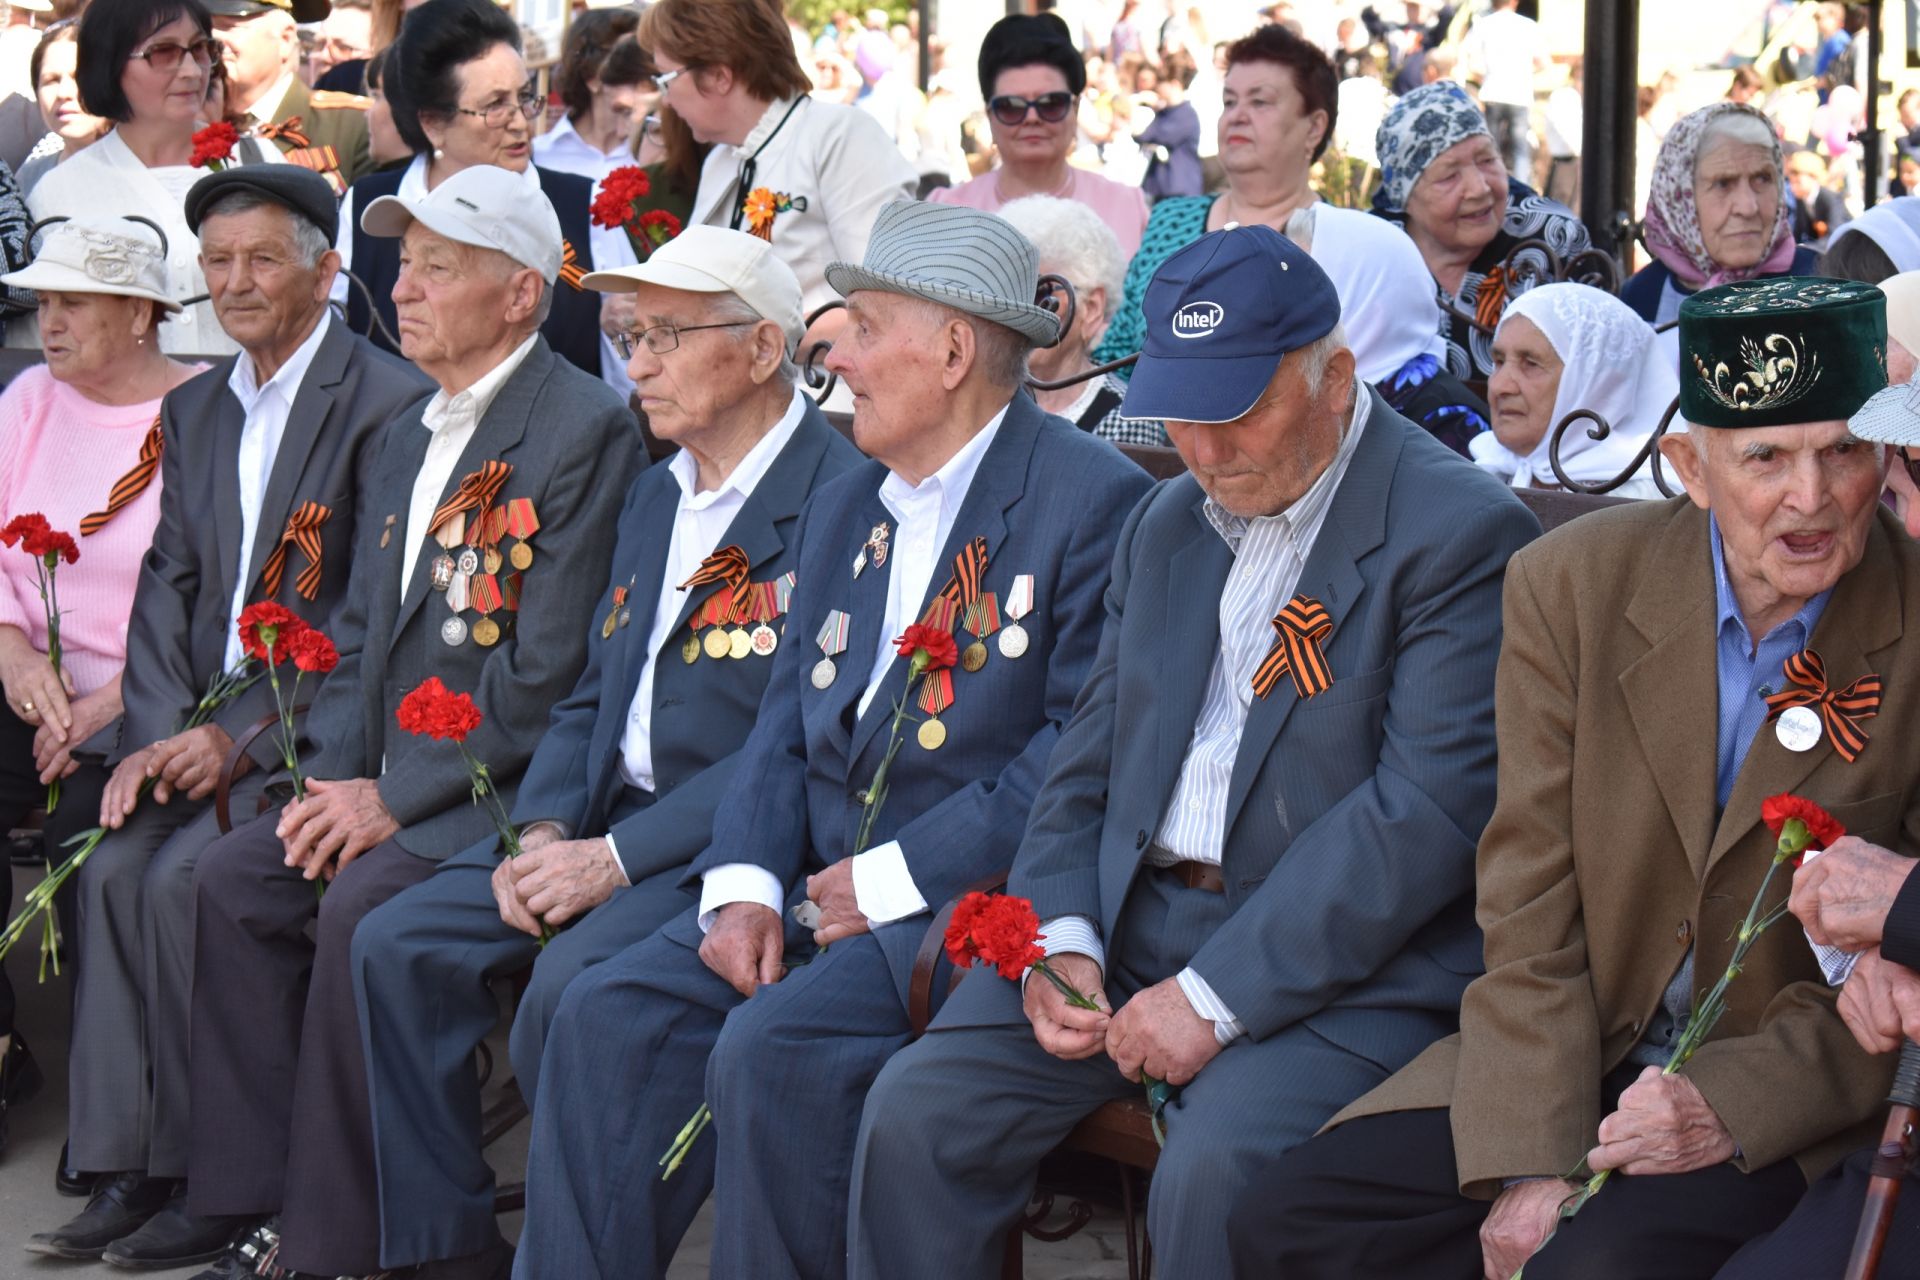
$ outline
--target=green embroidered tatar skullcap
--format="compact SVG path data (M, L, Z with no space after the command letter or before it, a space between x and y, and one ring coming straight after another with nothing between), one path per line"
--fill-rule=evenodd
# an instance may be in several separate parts
M1819 278L1781 278L1735 283L1702 290L1683 301L1679 312L1680 414L1687 422L1707 427L1756 428L1847 419L1887 383L1886 360L1887 331L1885 295L1876 287L1856 282Z

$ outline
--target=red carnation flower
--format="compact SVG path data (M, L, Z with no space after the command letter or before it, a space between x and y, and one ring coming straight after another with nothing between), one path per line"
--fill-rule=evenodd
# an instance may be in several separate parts
M290 643L306 624L287 608L273 601L260 601L244 609L237 621L237 628L244 648L251 657L275 666L286 659Z
M287 644L287 652L300 672L323 675L332 672L338 663L339 657L335 644L320 630L305 625L297 629Z
M50 569L54 566L54 558L62 559L71 564L77 561L79 554L76 542L70 535L52 528L41 513L29 513L17 517L0 530L0 541L10 547L18 544L26 553L44 561Z
M665 209L652 209L641 215L639 224L642 235L655 249L678 236L684 228L680 219Z
M1844 827L1816 803L1790 793L1783 793L1763 800L1762 819L1777 839L1781 837L1785 825L1789 820L1798 819L1805 825L1809 838L1806 850L1823 850L1846 835ZM1801 858L1795 857L1794 862L1798 866Z
M411 734L462 743L484 718L468 694L449 691L437 677L430 677L403 699L397 710L396 718L401 728Z
M233 151L239 139L239 134L234 125L221 121L209 125L192 135L193 148L190 163L193 167L211 168L231 160Z
M966 895L956 907L945 937L945 950L956 967L966 968L978 963L993 966L1005 979L1018 980L1027 969L1045 958L1044 948L1040 946L1040 923L1029 899L1014 896L973 893Z
M623 227L632 217L634 203L650 193L650 181L643 168L629 165L615 169L602 180L601 186L590 207L590 219L595 225L610 229Z
M952 633L921 623L916 623L907 627L903 635L896 640L898 656L912 659L917 651L925 651L924 671L936 671L953 667L958 661L958 648Z

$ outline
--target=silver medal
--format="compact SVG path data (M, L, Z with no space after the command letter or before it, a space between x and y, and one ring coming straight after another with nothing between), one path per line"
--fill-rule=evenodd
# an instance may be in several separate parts
M830 657L824 657L813 666L811 673L811 684L818 690L825 690L831 686L837 675L836 665Z
M472 546L460 551L456 564L460 574L470 577L476 574L480 567L480 558L478 553Z
M1023 626L1016 622L1008 624L1001 629L998 636L998 646L1002 656L1008 659L1016 659L1027 652L1029 645L1029 637Z
M1780 715L1775 726L1776 736L1783 747L1794 752L1806 752L1818 744L1822 735L1822 726L1818 714L1808 707L1800 706L1787 709Z
M754 628L750 634L749 641L752 653L759 656L769 656L777 649L778 637L772 627L763 622Z
M467 623L456 615L445 620L442 624L440 634L444 642L451 646L458 646L464 643L468 634Z

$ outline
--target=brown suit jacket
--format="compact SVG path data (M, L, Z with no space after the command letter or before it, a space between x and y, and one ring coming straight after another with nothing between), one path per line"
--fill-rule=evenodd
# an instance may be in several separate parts
M1387 1111L1451 1106L1460 1186L1469 1195L1492 1196L1503 1178L1571 1172L1595 1142L1603 1080L1639 1038L1691 945L1697 999L1727 967L1735 934L1771 861L1774 840L1759 818L1763 798L1788 790L1820 802L1855 835L1898 850L1920 849L1920 762L1908 736L1920 717L1920 551L1885 510L1876 514L1861 563L1840 581L1811 638L1835 688L1876 671L1886 684L1867 748L1849 765L1824 741L1804 754L1787 751L1768 724L1759 730L1723 815L1716 815L1716 606L1707 515L1684 499L1634 504L1585 517L1515 553L1507 574L1497 690L1498 791L1495 811L1478 847L1477 917L1485 934L1486 973L1466 990L1459 1034L1439 1043L1331 1122ZM1729 992L1727 1013L1685 1070L1740 1144L1743 1171L1795 1157L1810 1180L1870 1136L1894 1063L1864 1054L1843 1025L1802 930L1790 916L1762 937ZM1770 898L1784 901L1790 883L1780 874Z

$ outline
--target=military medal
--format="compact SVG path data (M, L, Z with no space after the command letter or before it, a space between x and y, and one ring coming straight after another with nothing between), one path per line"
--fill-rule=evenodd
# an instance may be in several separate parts
M837 667L833 658L846 650L850 626L850 616L840 610L830 610L815 640L824 655L811 669L811 683L816 690L824 690L831 686L837 675Z
M490 546L485 549L482 561L486 573L490 575L497 575L504 566L504 560L497 546Z
M506 532L517 540L507 555L514 568L523 571L531 567L534 558L529 539L540 528L540 522L530 498L518 498L510 501L506 507Z
M921 723L916 739L922 748L929 751L938 750L947 740L947 727L936 717L953 703L952 671L944 669L926 672L922 679L916 703L929 717Z
M379 542L379 547L384 550L389 546L393 529L397 520L397 515L391 514L386 517Z
M718 659L729 656L731 645L724 628L714 627L707 632L703 641L704 651L709 658Z
M1034 576L1028 573L1016 576L1007 598L1005 609L1008 622L1000 631L998 645L1002 656L1008 659L1017 659L1027 652L1029 645L1029 635L1020 622L1033 608Z
M444 553L434 556L430 564L430 586L437 591L446 591L453 580L456 566L452 557Z
M1807 751L1818 745L1822 735L1822 725L1818 714L1807 706L1794 706L1782 712L1775 723L1776 737L1783 747L1796 753Z
M484 647L490 647L500 640L501 628L489 615L501 606L502 594L499 582L493 575L481 575L473 579L471 585L472 604L483 616L473 624L471 634L476 643Z
M451 616L442 623L440 632L442 640L450 646L458 646L464 643L467 637L467 626L463 619L457 616Z
M481 564L480 556L474 548L468 547L461 551L456 562L459 574L471 577L479 572Z
M890 527L883 521L874 525L870 531L869 538L863 545L853 564L853 576L857 579L870 561L875 568L884 568L888 553L888 540L890 536Z
M701 652L701 644L697 635L691 633L681 646L681 655L684 663L691 665L696 662Z
M603 640L611 638L617 624L617 619L627 599L633 580L637 578L637 573L628 585L616 585L612 591L610 608L600 630Z
M742 660L749 656L753 650L751 635L745 627L736 627L727 635L728 656L735 660Z
M983 592L977 600L966 608L964 627L976 638L961 652L960 665L968 673L979 672L988 660L988 650L985 640L1001 628L996 592Z
M483 647L490 647L499 641L501 634L499 625L490 618L484 616L473 625L472 636L476 643Z
M778 643L778 636L772 627L763 621L753 629L749 636L751 652L759 656L770 656L776 650Z

